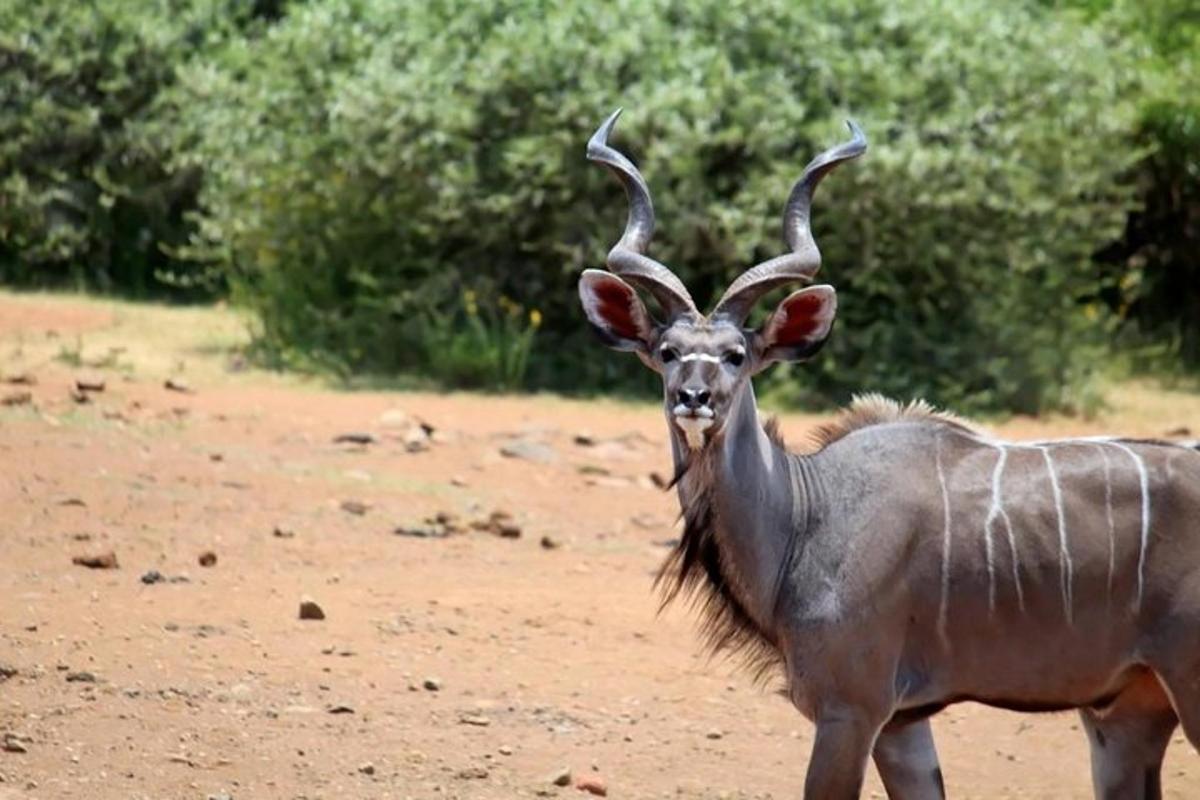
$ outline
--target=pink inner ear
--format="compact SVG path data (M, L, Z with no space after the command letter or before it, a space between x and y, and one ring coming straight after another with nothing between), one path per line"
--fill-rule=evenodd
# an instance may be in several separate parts
M784 304L781 308L783 319L776 318L771 324L774 343L781 345L791 345L806 342L822 333L828 323L825 296L817 293L806 294L802 293Z
M593 290L596 301L596 310L616 335L628 339L640 339L643 334L633 313L634 305L631 301L630 290L617 281L598 281Z

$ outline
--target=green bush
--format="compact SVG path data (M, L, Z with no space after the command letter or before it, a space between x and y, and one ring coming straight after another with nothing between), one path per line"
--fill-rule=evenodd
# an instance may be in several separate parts
M0 4L0 281L25 285L75 285L140 295L155 293L193 294L207 273L193 262L179 259L173 249L186 244L201 174L197 169L173 169L166 163L172 154L163 133L172 123L161 115L159 98L172 81L178 64L214 45L238 25L246 29L257 15L271 15L270 3L257 10L238 0L88 0L84 2L19 1Z
M1127 47L1070 14L984 3L828 2L456 2L320 0L295 8L260 40L234 41L217 60L186 69L175 99L190 144L178 166L205 165L204 216L194 251L223 269L237 298L260 314L264 349L286 363L336 363L347 369L434 371L446 329L428 320L459 315L464 287L486 298L504 295L543 316L525 382L562 388L650 385L633 360L597 350L585 338L573 286L582 268L599 265L625 219L624 199L612 177L583 159L584 140L615 105L628 107L615 141L641 164L654 190L660 225L652 253L678 270L701 302L712 300L741 269L780 252L779 210L807 158L845 135L842 118L858 118L873 141L866 160L842 169L820 190L815 227L827 260L823 276L841 291L841 324L826 352L811 366L771 374L769 387L788 396L830 400L867 388L928 397L964 410L1032 411L1082 406L1114 320L1097 298L1103 286L1089 256L1119 234L1130 204L1129 167L1135 159Z

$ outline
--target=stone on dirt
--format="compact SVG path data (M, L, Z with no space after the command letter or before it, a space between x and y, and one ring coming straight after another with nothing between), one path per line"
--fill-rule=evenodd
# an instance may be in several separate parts
M166 390L182 393L191 393L192 390L189 384L184 380L180 378L168 378L163 385Z
M278 526L274 526L272 533L273 538L280 538L287 539L294 538L295 534L293 530Z
M340 508L344 511L353 515L362 516L366 514L371 507L370 504L360 501L359 500L345 500L340 503Z
M322 608L316 601L306 596L301 599L299 606L299 619L303 620L314 621L324 620L326 616Z
M30 740L28 737L15 733L10 732L4 734L2 749L6 752L20 754L28 753L27 745Z
M482 714L469 713L461 715L459 719L460 723L480 727L485 727L490 726L491 722L490 718Z
M149 570L142 575L140 579L143 584L150 585L162 582L166 580L162 573L157 570Z
M375 443L377 440L373 434L362 432L350 432L340 434L334 437L333 443L338 444L344 444L367 445Z
M201 567L212 567L216 565L218 559L216 553L212 551L203 551L198 557L198 562Z
M560 543L549 535L541 536L540 545L543 549L550 550L557 549L561 546Z
M376 772L375 766L369 762L361 764L358 768L358 772L368 776L373 776Z
M76 390L80 392L104 392L106 387L106 382L104 378L100 376L82 376L76 378L74 385Z
M576 779L575 788L593 795L603 797L607 796L607 786L604 780L598 776L586 775Z
M551 463L558 460L558 454L550 445L531 439L524 438L513 440L501 446L499 451L501 455L510 458L525 460L537 463Z
M461 770L456 774L458 778L466 780L477 780L489 778L489 773L487 769L483 767L476 766L474 767L468 767Z
M562 768L551 775L549 781L552 785L565 787L571 784L572 774L570 768Z
M31 392L26 390L19 390L21 391L9 392L0 398L0 405L10 407L28 405L32 403L33 396Z
M71 683L96 683L97 679L95 675L88 671L72 671L66 673L65 680Z
M440 691L442 684L439 678L432 677L428 677L423 680L422 686L425 690L433 692Z
M114 569L119 567L117 558L114 551L109 551L104 553L76 556L71 559L73 564L93 569Z

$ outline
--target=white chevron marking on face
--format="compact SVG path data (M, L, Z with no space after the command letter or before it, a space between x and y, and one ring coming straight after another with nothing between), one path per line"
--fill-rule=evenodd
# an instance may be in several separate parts
M1069 551L1062 494L1058 479L1048 447L1041 446L1037 447L1042 453L1049 474L1057 517L1060 549L1060 570L1064 608L1068 625L1073 625L1072 590L1073 567Z
M1139 547L1137 592L1134 603L1135 608L1140 607L1144 586L1144 570L1149 534L1151 513L1148 480L1148 475L1142 458L1125 444L1116 441L1108 443L1126 452L1133 460L1138 471L1140 484L1142 505L1140 543Z
M690 354L681 355L678 359L682 362L701 361L719 364L721 360L718 356L705 353L688 353Z

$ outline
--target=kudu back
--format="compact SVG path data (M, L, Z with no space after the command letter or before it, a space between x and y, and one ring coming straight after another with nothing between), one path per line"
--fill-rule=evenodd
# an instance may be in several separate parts
M752 307L766 292L791 283L811 283L821 261L809 224L812 195L824 175L867 150L863 132L851 122L851 139L808 163L783 210L786 253L748 270L732 283L710 314L701 314L681 280L646 253L656 223L649 188L634 164L607 143L620 111L607 118L588 143L587 157L610 168L625 187L630 206L625 231L606 259L609 271L586 270L578 287L587 319L606 345L633 353L663 378L664 403L685 530L658 577L669 599L681 591L697 594L708 645L742 652L760 670L779 668L794 706L817 726L803 794L810 800L858 797L871 756L891 798L939 798L945 795L928 717L949 704L969 700L1026 711L1078 709L1091 745L1093 785L1099 798L1158 798L1162 758L1179 723L1194 747L1200 746L1200 452L1163 442L1115 438L1012 443L997 440L919 401L905 406L873 395L857 399L838 422L819 431L819 450L806 456L788 452L776 432L759 419L751 377L775 362L812 358L829 335L836 313L836 292L828 285L810 285L785 297L758 329L745 326ZM662 319L650 315L637 290L656 299Z

